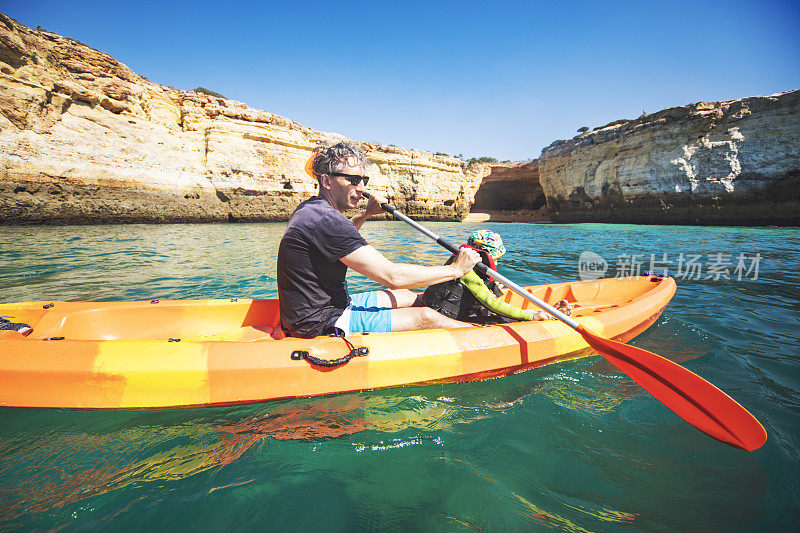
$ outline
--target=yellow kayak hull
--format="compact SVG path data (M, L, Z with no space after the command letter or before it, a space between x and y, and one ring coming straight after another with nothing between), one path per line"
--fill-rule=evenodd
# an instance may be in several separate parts
M33 331L27 337L12 331L0 331L0 405L10 406L82 409L150 409L237 404L365 390L413 384L473 381L505 376L564 359L585 356L593 353L580 335L559 321L522 322L489 326L388 333L355 334L346 339L352 346L369 348L368 354L331 368L292 358L293 352L303 351L321 360L337 360L352 349L344 339L327 337L311 339L284 338L280 331L277 300L217 300L118 302L35 302L0 304L0 315L32 325ZM674 294L676 286L672 278L646 277L571 282L529 287L529 291L551 304L565 298L575 305L575 319L603 336L627 342L655 322ZM525 309L534 305L508 291L504 300Z

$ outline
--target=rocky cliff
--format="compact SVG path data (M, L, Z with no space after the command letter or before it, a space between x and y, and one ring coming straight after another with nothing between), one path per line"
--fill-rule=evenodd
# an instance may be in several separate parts
M339 135L316 131L279 116L228 99L166 87L148 81L108 55L69 38L41 30L31 30L0 13L0 223L58 223L214 221L256 221L285 220L297 204L315 193L316 182L304 173L303 166L315 146L344 138ZM385 194L402 210L415 217L438 220L460 220L467 214L481 179L489 172L489 165L464 165L459 159L391 146L361 143L370 160L371 189Z
M559 222L593 221L637 223L726 225L800 225L800 89L769 96L710 103L705 102L667 109L629 121L624 120L584 133L569 141L557 141L544 150L539 162L539 175L552 220Z

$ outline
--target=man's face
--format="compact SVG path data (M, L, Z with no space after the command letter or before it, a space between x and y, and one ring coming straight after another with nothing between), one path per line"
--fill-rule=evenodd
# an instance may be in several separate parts
M366 189L362 179L357 185L353 185L348 181L346 177L329 175L327 178L335 209L342 211L355 208L361 197L361 193ZM341 160L341 164L336 173L354 176L363 176L365 173L365 168L356 157L351 156Z

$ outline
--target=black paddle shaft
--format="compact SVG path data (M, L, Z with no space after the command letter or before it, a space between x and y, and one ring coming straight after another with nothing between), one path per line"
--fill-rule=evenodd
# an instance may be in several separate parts
M580 324L576 321L532 294L515 283L488 267L483 263L479 263L475 265L475 269L490 276L499 281L515 292L533 303L564 323L577 330ZM435 233L414 221L405 215L397 211L394 207L387 203L382 203L381 207L396 218L405 222L433 240L438 244L454 254L459 254L459 248ZM362 196L366 198L371 198L368 192L362 192Z

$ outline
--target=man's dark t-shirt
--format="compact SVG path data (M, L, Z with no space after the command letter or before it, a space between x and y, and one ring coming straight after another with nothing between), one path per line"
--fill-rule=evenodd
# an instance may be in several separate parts
M277 280L280 304L281 328L289 335L308 338L324 334L327 329L332 326L350 303L345 276L348 268L339 260L367 243L351 221L329 204L324 198L314 197L300 204L290 218L279 247L277 265Z

